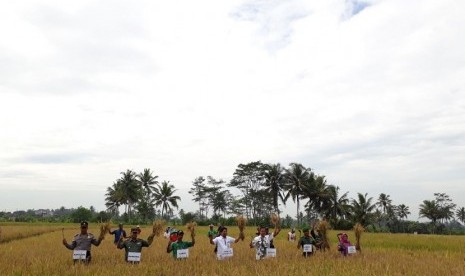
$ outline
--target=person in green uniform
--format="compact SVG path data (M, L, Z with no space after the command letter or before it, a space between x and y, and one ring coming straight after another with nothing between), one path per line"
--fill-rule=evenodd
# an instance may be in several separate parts
M175 242L169 241L167 248L167 253L171 253L172 252L174 258L177 259L177 251L181 249L186 249L195 245L195 236L192 231L191 236L192 241L190 242L183 241L184 232L180 229L177 233L177 241Z
M306 245L311 244L312 246L312 252L303 252L303 256L306 257L308 257L312 255L313 253L313 246L317 244L316 243L315 239L311 236L308 228L304 228L303 230L304 234L299 240L297 247L299 250L302 246L302 250L305 244Z
M143 247L149 247L152 243L154 238L154 234L153 233L148 237L147 241L138 238L139 230L136 228L132 228L131 231L131 237L125 241L123 241L123 237L121 236L117 246L118 249L125 249L125 260L128 261L128 253L131 252L138 252L140 253Z
M218 236L218 231L214 230L214 225L212 224L209 225L208 237L210 238L214 238Z
M85 250L86 252L86 258L83 262L87 264L90 263L91 259L91 245L98 246L99 246L102 240L103 239L96 239L94 235L90 233L88 233L88 222L84 221L83 220L80 224L80 233L75 235L71 244L68 244L66 239L64 237L62 241L62 242L64 246L68 249L73 250Z

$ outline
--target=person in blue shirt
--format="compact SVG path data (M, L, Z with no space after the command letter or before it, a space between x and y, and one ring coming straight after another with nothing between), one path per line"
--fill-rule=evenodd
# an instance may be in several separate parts
M117 245L120 239L120 237L127 238L127 236L126 232L123 228L123 224L120 223L117 230L111 231L108 232L112 235L115 235L114 242L115 245Z

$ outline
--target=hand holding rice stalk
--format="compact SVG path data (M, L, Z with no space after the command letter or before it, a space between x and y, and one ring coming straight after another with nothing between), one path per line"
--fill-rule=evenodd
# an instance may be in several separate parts
M186 227L191 234L191 237L194 238L195 236L195 227L197 226L196 222L191 222L187 224Z
M321 238L322 243L321 245L321 249L325 250L326 249L330 249L328 234L329 226L328 222L325 220L318 222L318 224L317 229Z
M241 240L244 240L245 236L243 232L244 232L245 227L247 220L241 215L242 216L237 216L236 219L237 224L240 231L240 236Z
M365 230L363 226L359 223L358 223L354 226L354 230L356 239L356 250L360 252L361 252L361 248L360 243L362 232L366 231Z
M153 222L152 233L153 235L158 237L162 233L164 228L165 222L164 220L157 220Z
M274 228L279 228L280 226L280 220L279 215L278 215L274 213L271 216L271 223L276 227Z
M110 226L110 222L106 222L106 223L100 225L100 231L99 240L103 240L104 239L107 232L109 232Z

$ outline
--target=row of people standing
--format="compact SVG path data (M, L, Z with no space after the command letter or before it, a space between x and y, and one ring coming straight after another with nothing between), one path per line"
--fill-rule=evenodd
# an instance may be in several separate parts
M131 228L131 234L129 237L120 223L118 229L108 232L115 236L114 242L118 249L125 249L125 260L128 262L130 253L139 253L139 257L143 247L148 247L152 244L155 235L152 233L146 241L137 237L141 232L140 227ZM227 235L228 231L227 227L219 226L218 231L214 230L214 226L210 225L208 233L210 244L215 245L215 252L219 260L233 256L233 250L231 245L244 239L244 234L241 232L238 238L234 238ZM80 225L81 232L75 235L70 245L63 236L63 243L65 247L71 250L76 250L85 251L85 258L79 258L83 261L87 263L91 261L91 245L99 246L103 238L95 238L95 236L87 232L88 227L88 223L84 221ZM256 235L249 244L250 248L255 248L256 252L256 259L259 260L266 258L270 252L276 252L273 242L274 238L280 233L280 228L276 227L270 235L268 227L259 227ZM195 245L195 234L191 231L191 241L183 241L184 233L185 232L171 228L166 230L170 235L165 235L169 240L166 251L167 253L171 253L175 259L188 257L188 253L187 249ZM304 235L298 241L297 248L303 250L303 256L307 257L312 255L314 246L317 250L321 244L321 238L313 229L303 228ZM347 238L347 234L341 233L338 247L343 255L347 255L349 246L351 245ZM295 231L288 232L288 241L295 241ZM183 254L178 254L182 251Z

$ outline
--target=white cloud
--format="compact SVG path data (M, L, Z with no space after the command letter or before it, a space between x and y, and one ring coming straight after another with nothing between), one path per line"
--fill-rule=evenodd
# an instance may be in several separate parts
M183 198L182 208L195 209L189 204L188 185L197 175L209 175L229 179L238 163L257 160L286 163L299 160L355 196L358 191L375 197L382 192L390 194L396 203L406 203L414 213L420 202L438 191L451 194L458 205L465 205L460 181L464 178L465 94L464 31L461 27L463 4L458 1L302 1L287 1L238 1L228 4L217 1L166 3L114 1L82 1L65 4L59 1L0 4L0 32L3 41L0 47L0 190L6 191L57 190L90 190L101 194L101 200L91 204L103 209L103 191L126 169L140 170L149 166L163 179L172 180ZM44 201L30 200L28 206L4 205L8 209L58 206L43 206Z

